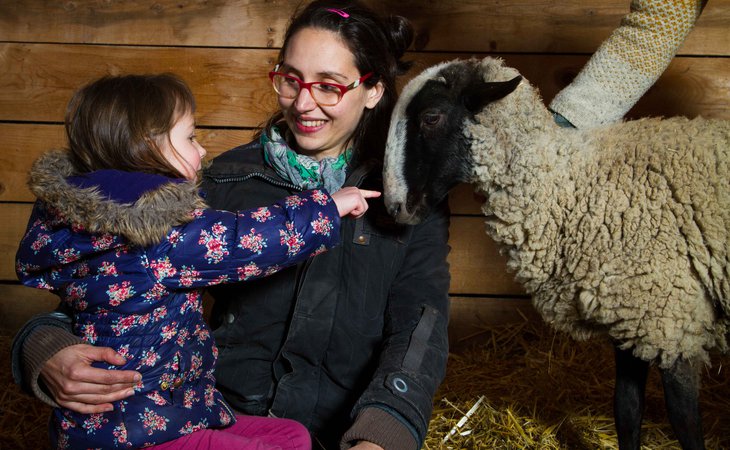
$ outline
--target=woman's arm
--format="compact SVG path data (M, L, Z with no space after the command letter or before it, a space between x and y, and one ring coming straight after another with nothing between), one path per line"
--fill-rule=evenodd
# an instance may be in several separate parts
M443 202L426 221L415 228L402 265L389 293L389 303L386 314L384 344L379 364L369 386L359 399L354 409L357 416L353 425L342 439L351 445L361 441L371 442L387 449L419 449L427 432L432 409L433 396L444 377L448 352L448 294L450 279L446 258L449 252L448 239L449 215L447 203Z

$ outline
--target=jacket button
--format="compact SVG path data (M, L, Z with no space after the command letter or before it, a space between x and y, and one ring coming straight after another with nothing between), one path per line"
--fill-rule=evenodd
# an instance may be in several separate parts
M228 324L232 324L234 322L235 318L235 316L231 313L230 313L226 315L226 320Z
M179 388L183 383L183 378L178 378L174 381L173 386L175 388Z
M366 241L366 239L364 235L360 235L357 239L357 242L361 244L364 244Z
M163 381L160 385L160 386L162 390L166 390L169 389L170 386L168 382L167 381Z
M393 381L393 385L397 391L401 392L402 393L406 393L408 390L408 386L406 382L401 378L394 378Z

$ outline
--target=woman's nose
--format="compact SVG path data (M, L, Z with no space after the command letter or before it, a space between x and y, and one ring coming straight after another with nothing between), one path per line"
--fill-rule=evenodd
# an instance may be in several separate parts
M297 95L295 99L295 107L300 111L306 111L314 109L318 106L312 95L308 89L301 89Z

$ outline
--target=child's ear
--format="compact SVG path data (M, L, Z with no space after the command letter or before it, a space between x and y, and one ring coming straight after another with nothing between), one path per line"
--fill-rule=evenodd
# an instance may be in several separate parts
M145 137L145 141L150 149L158 149L163 152L167 144L172 145L168 134L164 133L159 133L161 134L149 135Z
M369 109L373 109L381 99L384 93L384 86L382 81L378 81L375 85L367 90L368 97L366 102L365 107Z

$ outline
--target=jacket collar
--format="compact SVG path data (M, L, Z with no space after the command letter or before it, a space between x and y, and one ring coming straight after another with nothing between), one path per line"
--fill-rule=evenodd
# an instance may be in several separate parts
M254 172L264 172L276 176L276 172L265 164L263 153L263 148L257 139L246 144L236 147L217 156L208 163L204 168L204 173L206 176L219 177L244 176Z
M50 207L64 222L82 226L87 231L93 233L109 233L123 236L133 244L140 245L152 244L161 241L172 227L192 220L192 210L207 207L199 194L197 186L193 183L152 174L106 170L82 174L76 171L66 151L55 150L46 153L36 161L30 171L29 186L32 193L41 201Z
M204 176L216 180L232 180L256 176L273 181L277 183L291 184L278 175L265 161L263 148L258 139L245 145L239 146L216 157L204 171ZM344 186L360 186L363 180L382 167L377 161L372 160L358 164L347 177ZM292 183L292 188L297 189Z

